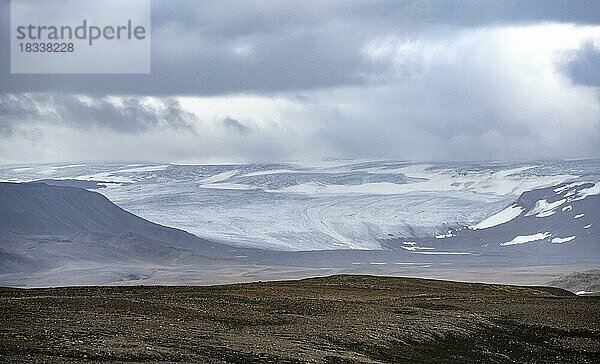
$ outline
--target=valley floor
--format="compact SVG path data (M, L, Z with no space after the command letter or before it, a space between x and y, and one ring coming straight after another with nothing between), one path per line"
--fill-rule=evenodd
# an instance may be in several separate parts
M32 289L0 288L0 311L3 317L0 329L0 362L63 362L125 361L231 363L295 363L312 362L337 363L468 362L564 362L583 363L600 361L600 297L580 297L558 288L507 286L419 279L348 275L339 275L295 281L264 282L218 286L138 286L122 287L108 286Z

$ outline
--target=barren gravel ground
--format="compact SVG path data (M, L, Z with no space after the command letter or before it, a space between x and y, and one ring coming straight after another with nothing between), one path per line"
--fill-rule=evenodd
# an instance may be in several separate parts
M134 362L262 363L291 363L314 362L339 363L466 362L600 362L600 297L578 297L561 289L464 283L418 279L365 276L332 276L296 281L285 281L216 286L194 286L84 287L37 289L0 288L0 362L92 362L101 361Z

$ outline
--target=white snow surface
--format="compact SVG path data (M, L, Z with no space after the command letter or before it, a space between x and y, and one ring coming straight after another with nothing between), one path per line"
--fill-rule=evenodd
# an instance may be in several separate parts
M435 238L438 239L442 239L451 237L456 236L452 233L453 232L449 230L447 234L443 234L435 235Z
M545 199L541 200L538 200L535 205L530 211L525 214L525 216L530 216L534 215L537 217L545 217L553 215L555 213L555 209L565 203L568 200L563 199L550 203Z
M585 189L580 190L577 197L573 199L575 201L584 199L589 196L593 195L597 195L600 194L600 183L595 183L593 186Z
M540 240L544 240L552 235L548 232L544 232L546 233L538 233L530 235L517 236L509 242L502 243L499 245L506 246L513 245L517 245Z
M560 194L561 194L575 187L577 187L584 184L583 182L572 182L574 183L569 183L555 189L554 190L555 193Z
M218 182L226 181L235 175L239 173L239 171L237 170L231 170L233 171L228 171L216 174L206 178L200 181L202 183L201 187L204 184L211 184L209 185L215 184Z
M519 216L524 210L521 206L514 204L505 209L487 218L475 225L470 228L474 229L474 230L490 228L510 221Z
M551 239L551 243L560 244L574 240L577 237L575 236L571 236L563 238L557 237Z

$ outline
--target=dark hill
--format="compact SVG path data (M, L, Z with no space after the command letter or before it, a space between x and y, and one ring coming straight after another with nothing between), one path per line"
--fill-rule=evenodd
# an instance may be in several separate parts
M84 232L110 234L133 233L150 239L167 242L171 245L180 248L189 249L199 252L210 250L214 253L214 247L225 248L181 230L160 225L146 220L124 210L114 204L101 194L80 188L48 185L44 183L0 183L0 231L4 230L20 235L50 235L59 236Z
M600 361L600 297L578 297L566 291L554 288L475 284L432 280L363 276L332 276L304 280L203 287L193 286L165 287L83 287L48 289L0 289L0 307L3 317L0 333L0 362L152 362L221 363L407 363L424 362L457 363L591 363Z

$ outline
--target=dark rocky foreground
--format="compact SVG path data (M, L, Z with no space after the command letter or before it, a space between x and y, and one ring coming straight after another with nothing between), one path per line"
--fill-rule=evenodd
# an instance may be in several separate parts
M472 362L564 362L583 363L600 361L600 297L578 297L564 290L553 288L474 284L416 279L363 276L333 276L315 279L203 287L186 286L180 287L151 286L135 287L83 287L21 290L9 288L0 288L0 362L72 362L117 361L122 362L281 363L320 362L331 363Z

